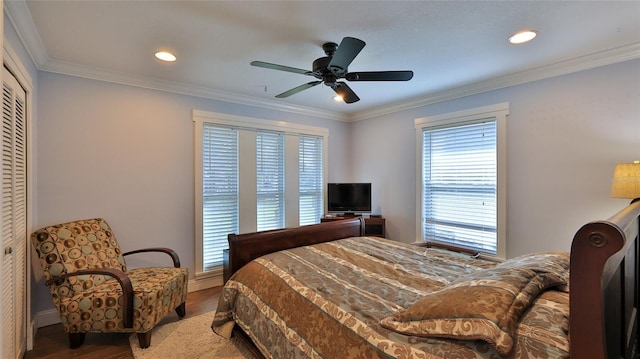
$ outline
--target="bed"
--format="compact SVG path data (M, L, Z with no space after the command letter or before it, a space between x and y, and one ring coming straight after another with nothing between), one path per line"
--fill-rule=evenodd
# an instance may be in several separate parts
M636 202L606 220L585 224L574 236L570 253L546 252L517 257L498 263L455 252L400 243L381 238L364 236L364 220L357 218L289 229L229 235L229 250L225 260L225 283L211 328L224 338L233 335L245 340L258 357L277 358L636 358L638 291L638 234L640 227L640 202Z

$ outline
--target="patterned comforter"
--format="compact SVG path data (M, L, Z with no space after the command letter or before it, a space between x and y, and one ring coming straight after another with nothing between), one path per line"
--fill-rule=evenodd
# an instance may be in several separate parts
M254 260L233 275L223 288L212 327L217 334L229 338L234 325L240 326L267 358L560 358L568 357L568 329L569 295L567 291L568 253L555 253L515 259L499 264L448 251L419 247L375 237L356 237L273 253Z

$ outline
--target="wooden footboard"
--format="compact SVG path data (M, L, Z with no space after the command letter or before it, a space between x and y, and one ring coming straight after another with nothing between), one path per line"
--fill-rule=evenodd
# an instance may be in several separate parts
M298 227L242 234L228 234L229 248L228 261L225 265L226 276L230 276L250 261L266 254L286 249L331 241L344 238L361 236L365 235L365 226L363 218L357 218Z
M637 321L639 293L638 279L639 265L638 261L639 247L638 234L640 230L640 202L635 202L606 221L597 221L586 224L576 234L571 247L570 296L570 352L572 358L636 358Z

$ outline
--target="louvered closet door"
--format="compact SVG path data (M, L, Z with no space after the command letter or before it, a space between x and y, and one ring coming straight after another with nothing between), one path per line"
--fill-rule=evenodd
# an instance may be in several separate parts
M2 260L1 264L2 272L1 322L2 326L2 358L21 358L25 352L26 346L26 250L27 242L26 219L26 94L13 75L3 68L2 160L2 184L1 199L2 217L1 224L2 246Z

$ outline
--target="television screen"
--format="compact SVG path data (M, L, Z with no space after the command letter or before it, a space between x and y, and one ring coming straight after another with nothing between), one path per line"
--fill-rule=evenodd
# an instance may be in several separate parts
M356 212L363 213L371 212L371 183L329 183L327 189L327 199L328 205L327 210L332 213L343 212L346 214L352 214Z

